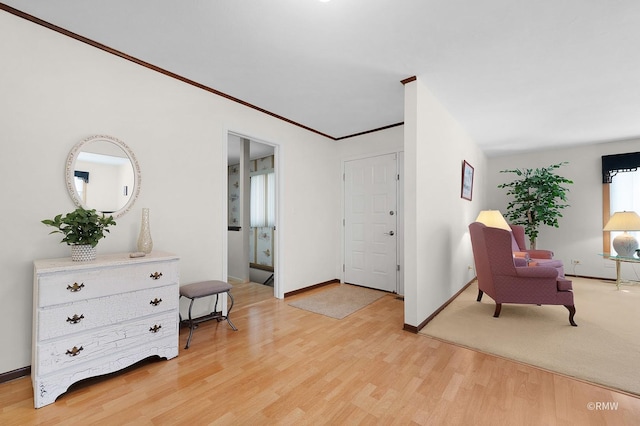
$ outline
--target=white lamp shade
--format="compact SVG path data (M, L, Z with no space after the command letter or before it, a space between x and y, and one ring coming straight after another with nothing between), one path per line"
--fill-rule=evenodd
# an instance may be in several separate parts
M632 211L624 211L622 212L615 212L603 229L605 231L640 231L640 216L636 212Z
M485 210L481 211L476 219L476 221L484 224L485 226L503 229L511 232L511 229L499 210Z

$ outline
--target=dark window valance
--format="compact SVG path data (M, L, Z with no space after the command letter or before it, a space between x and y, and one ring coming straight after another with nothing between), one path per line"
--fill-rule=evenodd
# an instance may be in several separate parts
M74 171L74 176L79 178L83 180L85 183L89 183L89 172L81 171Z
M640 152L633 152L635 153L630 153L610 155L602 156L602 171L603 183L611 183L613 178L617 173L622 172L636 171L640 165Z

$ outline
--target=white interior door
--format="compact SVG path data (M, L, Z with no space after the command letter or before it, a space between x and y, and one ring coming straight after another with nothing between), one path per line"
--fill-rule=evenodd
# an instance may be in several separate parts
M345 282L392 292L396 292L397 282L397 167L396 154L388 154L364 159L345 162L345 174L344 178L345 190Z

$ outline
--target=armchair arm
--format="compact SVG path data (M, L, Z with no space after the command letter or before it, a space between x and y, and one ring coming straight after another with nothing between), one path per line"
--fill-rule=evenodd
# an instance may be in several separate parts
M536 266L538 267L516 267L516 274L518 278L556 278L558 275L558 270L552 267Z
M531 257L529 253L528 252L520 251L515 251L517 252L513 252L514 259L515 258L521 258L526 260L529 261Z
M531 258L540 259L552 259L554 254L551 250L547 250L537 249L535 250L528 250L526 251Z

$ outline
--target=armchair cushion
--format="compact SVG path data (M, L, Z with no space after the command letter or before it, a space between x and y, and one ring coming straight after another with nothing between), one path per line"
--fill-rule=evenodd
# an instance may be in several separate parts
M564 277L564 272L563 263L561 260L551 259L541 259L537 258L536 257L535 262L538 266L550 267L555 268L558 272L558 276L563 277Z
M517 267L523 267L528 266L528 260L524 258L518 257L514 257L514 265Z

